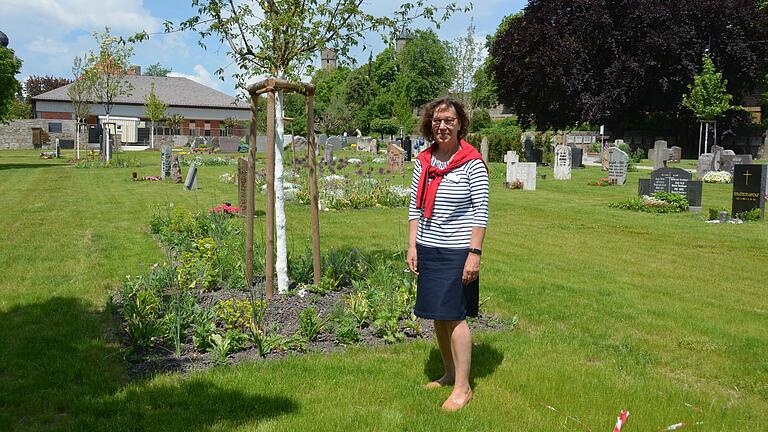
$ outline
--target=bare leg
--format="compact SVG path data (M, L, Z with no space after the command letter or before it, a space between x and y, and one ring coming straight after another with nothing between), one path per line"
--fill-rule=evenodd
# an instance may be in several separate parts
M449 326L450 321L434 320L434 326L435 332L444 368L444 375L436 381L441 385L452 385L454 382L455 371L453 354L451 348L451 338Z
M444 407L451 402L455 405L464 405L472 397L469 379L471 366L471 353L472 347L471 334L468 326L465 320L460 321L445 321L446 329L450 335L451 349L455 373L455 383L454 388Z

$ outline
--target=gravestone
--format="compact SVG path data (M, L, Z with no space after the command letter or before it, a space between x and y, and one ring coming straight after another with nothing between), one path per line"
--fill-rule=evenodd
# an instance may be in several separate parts
M405 161L410 162L412 158L413 147L413 143L410 137L411 136L406 136L403 141L404 148L405 152Z
M191 190L197 188L197 167L195 162L192 162L189 167L189 168L184 184L184 190Z
M55 140L55 156L56 158L60 158L61 156L61 149L60 140L61 139L57 138Z
M171 175L171 161L172 151L171 147L167 145L163 145L160 152L161 158L161 172L160 177L164 180Z
M174 183L182 183L181 174L181 169L178 155L172 155L171 160L171 178Z
M724 148L718 145L714 144L713 144L710 149L710 153L716 154L721 153L724 151Z
M247 202L247 185L248 163L247 159L243 158L238 158L237 171L238 199L239 206L241 209L245 209Z
M321 146L325 145L328 139L328 136L325 134L321 134L317 136L317 140L318 148Z
M696 181L692 180L692 173L680 168L669 168L666 167L653 171L650 179L640 179L638 183L638 195L651 195L658 192L676 193L687 197L691 210L694 211L700 210L702 197L702 186L703 182L699 180Z
M656 170L666 167L666 164L670 157L669 153L669 149L667 147L667 141L661 140L657 140L654 144L654 148L650 150L648 156L653 162L653 169Z
M504 157L504 161L506 164L506 175L505 179L507 183L511 183L513 176L512 168L515 164L519 162L519 155L514 151L508 151Z
M400 147L395 144L389 144L388 148L387 157L387 170L393 173L402 174L403 172L403 160L404 150Z
M376 139L374 138L370 140L369 151L373 154L378 154L378 143Z
M536 162L519 162L512 165L511 172L511 179L510 183L520 180L523 185L523 190L536 190Z
M484 162L488 163L489 161L488 157L489 149L489 144L488 139L487 137L483 137L481 141L481 156Z
M752 164L752 155L736 155L732 150L726 150L721 153L720 158L720 170L728 172L732 175L735 173L735 166L745 164Z
M670 150L671 150L671 155L670 162L680 163L682 155L682 151L681 147L677 146L673 146Z
M535 162L534 153L533 142L531 138L530 137L526 137L524 143L524 154L526 162Z
M332 144L330 138L326 143L324 150L324 154L323 161L325 164L329 164L333 162L333 152L334 148Z
M583 149L576 147L571 147L571 154L572 168L575 169L584 167L583 162Z
M302 152L307 151L308 146L308 142L307 139L301 136L294 136L293 139L293 146L294 150L298 152Z
M326 142L326 146L330 145L331 146L335 148L340 149L343 147L343 141L342 137L336 136L332 136L328 138Z
M564 145L559 145L555 147L554 166L554 178L557 180L571 180L571 167L572 163L571 158L571 147Z
M616 147L611 147L608 152L609 153L608 176L608 180L616 184L622 185L626 184L629 158L627 154L622 150Z
M697 163L697 177L700 181L706 173L713 171L718 171L720 168L720 153L715 154L709 153L704 153L699 156Z
M768 165L748 164L736 165L733 181L732 214L736 214L755 209L760 209L760 220L764 219L765 213L766 185L768 174Z

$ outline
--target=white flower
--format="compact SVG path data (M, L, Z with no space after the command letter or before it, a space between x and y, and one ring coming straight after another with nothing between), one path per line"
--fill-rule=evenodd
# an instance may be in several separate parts
M302 288L297 293L298 296L302 298L306 296L308 292L308 291Z

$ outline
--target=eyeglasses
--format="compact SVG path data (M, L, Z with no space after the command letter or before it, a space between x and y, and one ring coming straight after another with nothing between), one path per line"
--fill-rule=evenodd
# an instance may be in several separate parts
M447 117L449 118L436 119L438 118L433 118L431 122L433 126L439 126L444 122L446 126L453 126L455 123L457 119L456 117Z

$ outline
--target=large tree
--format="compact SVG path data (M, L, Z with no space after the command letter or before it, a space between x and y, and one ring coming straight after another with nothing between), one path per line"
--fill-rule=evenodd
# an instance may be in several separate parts
M578 122L620 125L629 123L647 115L676 116L681 110L681 100L698 69L701 53L709 47L729 82L729 91L737 98L754 88L766 69L768 45L759 41L768 40L768 12L758 8L756 0L530 0L522 14L503 20L490 48L490 68L498 87L500 101L514 110L523 122L532 120L540 127L561 127Z
M21 88L20 84L16 78L16 76L20 71L22 63L15 55L13 50L0 46L0 122L8 120L12 113L16 111L14 107L16 103L16 98Z
M164 67L158 62L150 65L144 70L143 75L148 76L166 77L173 69Z
M412 107L418 107L440 95L446 93L453 81L455 74L454 63L450 51L449 45L438 38L433 30L416 30L412 38L405 46L398 56L400 67L400 74L398 78L402 86L399 90L404 93L408 101Z
M28 99L66 85L72 82L71 80L66 78L50 76L36 76L34 75L27 78L24 83L24 90Z

